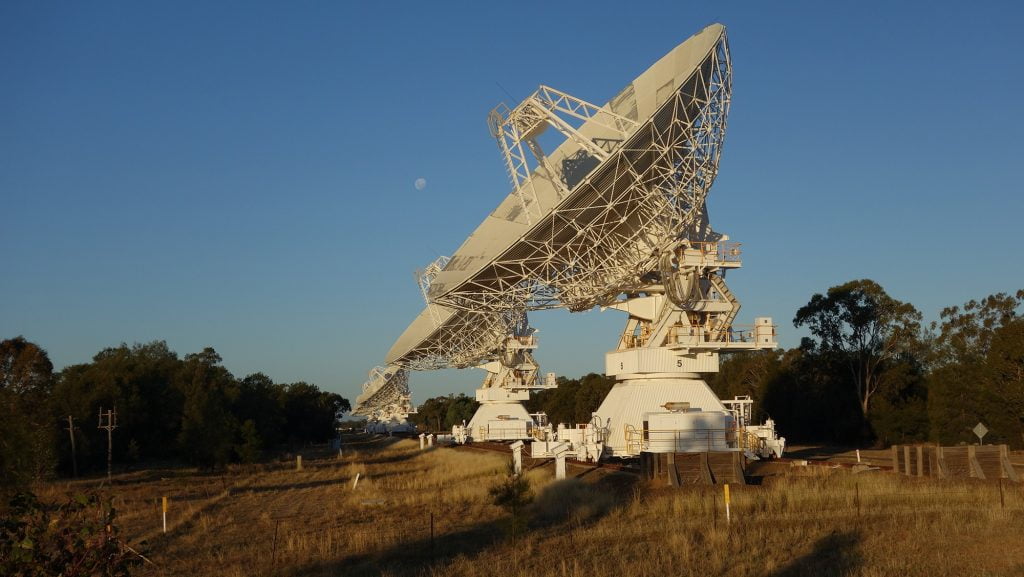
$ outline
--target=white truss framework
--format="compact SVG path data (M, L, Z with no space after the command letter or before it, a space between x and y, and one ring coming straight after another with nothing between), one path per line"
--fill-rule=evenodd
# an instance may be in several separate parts
M430 335L399 358L390 361L408 370L434 370L448 368L463 368L472 367L498 358L507 334L507 326L501 314L493 313L476 313L464 310L454 310L429 304L431 318L444 318Z
M488 120L492 135L497 141L504 158L514 192L519 200L527 220L531 224L542 217L531 173L530 163L523 147L524 141L532 154L536 166L543 170L552 182L559 184L565 192L569 192L565 183L555 177L557 171L550 167L537 139L540 133L550 125L595 157L603 161L608 159L612 143L621 142L628 134L637 128L637 122L601 108L553 88L543 85L513 110L502 104L492 110ZM603 145L582 136L574 124L562 116L579 121L588 122L611 130L619 138L602 140Z
M725 33L696 69L643 124L637 125L628 119L544 86L513 110L503 109L492 113L490 125L505 159L515 192L530 218L531 229L517 242L460 284L427 292L431 302L474 312L565 307L576 312L612 302L619 293L644 284L641 276L657 268L659 255L700 225L706 196L717 174L731 96L731 65ZM602 162L568 192L552 210L541 216L531 185L533 178L544 177L556 181L536 141L537 133L547 125L580 144L581 150ZM557 113L613 128L623 135L623 141L589 142ZM538 167L530 174L523 144L533 152Z
M411 396L408 384L408 373L403 369L394 365L386 367L375 367L369 373L369 379L362 385L362 394L357 398L352 414L359 416L366 416L378 421L387 421L393 418L402 419L406 418L409 414L416 413L416 409L411 400Z

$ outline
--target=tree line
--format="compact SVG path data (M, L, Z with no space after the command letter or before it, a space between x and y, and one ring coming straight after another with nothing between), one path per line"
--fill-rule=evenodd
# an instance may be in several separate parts
M0 483L8 487L52 475L94 471L106 467L107 433L97 428L99 412L116 409L116 428L113 433L113 460L119 464L162 461L183 462L206 468L218 467L230 462L255 462L267 449L296 447L325 441L334 435L337 414L350 410L349 400L308 383L276 383L260 372L237 379L222 364L222 359L212 347L180 358L162 341L106 348L95 355L90 363L74 365L55 373L45 349L21 337L0 341L0 408L5 412L0 421Z
M745 394L754 398L758 418L772 417L788 441L887 446L891 444L930 441L949 445L977 441L971 429L981 421L990 431L983 440L1024 448L1024 319L1020 315L1024 289L1013 294L1000 293L941 310L940 320L926 325L914 305L892 298L878 283L864 278L841 284L815 295L794 314L793 328L806 327L811 334L793 349L723 354L719 372L706 375L707 382L722 400ZM550 423L588 423L616 380L603 375L589 374L578 379L558 378L558 388L535 392L525 404L529 413L546 412ZM479 403L464 394L429 398L410 419L425 429L442 431L471 418Z
M752 395L763 417L771 416L789 441L887 445L916 442L937 442L945 445L978 442L972 430L981 421L989 430L983 441L1024 447L1024 319L1020 315L1024 289L1012 294L1000 293L942 309L939 320L924 326L921 313L911 304L890 297L878 283L863 278L832 287L825 294L816 294L794 314L793 326L807 328L811 334L794 349L731 355L708 381L719 396Z

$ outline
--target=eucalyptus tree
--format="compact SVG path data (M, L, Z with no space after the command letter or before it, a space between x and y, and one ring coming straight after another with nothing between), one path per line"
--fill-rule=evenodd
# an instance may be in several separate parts
M869 279L851 281L829 288L826 294L815 294L808 303L797 311L793 321L795 327L806 326L817 340L811 342L818 352L838 355L849 369L862 413L867 418L872 397L886 381L887 371L891 366L919 353L922 314L912 305L893 298L877 283Z

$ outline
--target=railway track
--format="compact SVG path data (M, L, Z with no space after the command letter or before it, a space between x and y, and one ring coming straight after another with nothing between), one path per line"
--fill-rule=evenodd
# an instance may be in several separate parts
M806 459L783 457L782 458L772 459L771 462L794 465L801 464L813 467L852 469L858 464L834 460ZM589 462L567 459L567 465L589 469L599 469L623 472L639 476L639 466L631 463L612 463L604 462L595 464ZM508 444L497 442L474 442L464 445L455 445L456 450L470 450L496 452L511 455L512 451ZM553 458L534 458L524 454L524 464L528 470L554 462ZM872 465L883 470L892 470L892 466L884 465Z
M628 464L612 463L594 463L566 458L566 465L593 470L599 469L610 471L616 471L639 475L639 468ZM508 444L497 442L475 442L454 446L458 450L473 450L495 452L511 455L512 451ZM528 470L555 462L554 458L534 458L524 453L524 466Z

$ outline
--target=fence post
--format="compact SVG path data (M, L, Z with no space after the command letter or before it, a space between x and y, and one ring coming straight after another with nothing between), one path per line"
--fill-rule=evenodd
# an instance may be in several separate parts
M937 466L939 473L939 478L948 478L948 471L945 463L943 447L940 445L936 445L936 460Z
M891 447L892 457L892 463L893 471L898 474L900 471L898 453L898 445L894 445Z
M678 474L678 469L675 460L676 455L673 451L665 454L667 475L669 485L675 487L680 486L680 480ZM656 471L659 467L660 463L661 454L654 454Z
M1005 477L1015 482L1019 480L1019 478L1009 458L1008 448L1006 444L999 445L1001 469L1001 477Z
M977 461L976 446L974 445L968 445L968 456L970 475L973 478L986 479L985 475L980 466L979 462Z
M903 452L905 473L908 477L912 475L911 466L911 454L909 445L903 445Z
M724 493L725 507L727 520L727 524L731 523L730 504L730 496L729 485L730 484L726 483L723 485Z
M916 448L917 468L917 476L920 477L924 476L924 455L923 446L919 445Z

